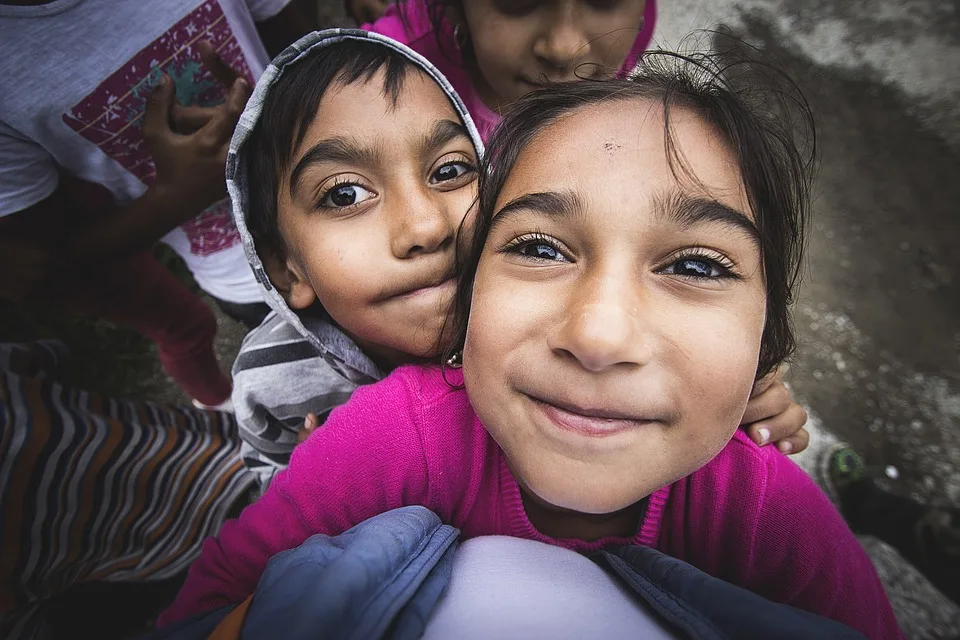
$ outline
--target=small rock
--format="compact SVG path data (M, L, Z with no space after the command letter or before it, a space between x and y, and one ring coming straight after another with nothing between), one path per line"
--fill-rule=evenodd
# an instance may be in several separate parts
M888 478L895 480L899 478L899 472L897 468L892 465L888 465L885 469L885 473Z

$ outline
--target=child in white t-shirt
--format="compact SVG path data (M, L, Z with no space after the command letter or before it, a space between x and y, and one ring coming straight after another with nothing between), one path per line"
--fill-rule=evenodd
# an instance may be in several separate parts
M315 3L298 0L172 0L161 3L76 0L0 3L0 183L0 253L4 253L5 272L15 274L0 287L0 297L17 300L35 296L64 305L67 309L130 326L156 342L160 359L173 378L195 399L212 406L228 400L231 385L218 367L211 346L217 323L209 309L146 252L160 238L183 258L200 287L247 324L258 324L267 311L248 265L225 196L223 168L229 138L253 84L269 60L266 44L275 52L316 26ZM148 103L153 103L153 118L145 118Z

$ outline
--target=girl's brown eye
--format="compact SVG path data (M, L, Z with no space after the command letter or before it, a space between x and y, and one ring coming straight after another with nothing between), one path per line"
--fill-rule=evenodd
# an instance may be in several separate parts
M522 16L530 13L537 8L540 3L539 0L495 0L494 6L499 13L510 16Z

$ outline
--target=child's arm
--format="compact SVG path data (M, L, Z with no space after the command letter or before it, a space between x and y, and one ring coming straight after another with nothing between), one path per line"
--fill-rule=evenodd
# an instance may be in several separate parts
M847 624L872 639L902 638L896 618L872 563L840 515L823 493L801 469L781 455L766 449L768 471L762 504L754 526L750 567L744 577L747 587L767 597Z
M326 425L295 451L289 468L277 476L267 493L256 503L244 510L239 519L225 523L218 537L207 540L173 605L160 616L161 626L225 605L239 602L252 593L267 562L275 553L296 547L318 532L334 536L381 512L412 504L427 504L427 481L426 464L419 434L413 420L416 394L408 385L410 375L401 370L380 383L359 389L347 404L331 413Z

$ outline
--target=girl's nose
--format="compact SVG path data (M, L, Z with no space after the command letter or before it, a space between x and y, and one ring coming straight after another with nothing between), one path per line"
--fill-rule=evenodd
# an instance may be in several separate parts
M534 54L542 65L550 71L571 72L578 62L588 56L590 48L589 40L578 25L572 10L568 8L558 9L558 14L534 43Z
M573 357L584 368L593 372L601 372L617 366L641 366L650 362L652 355L653 337L644 325L638 304L629 296L623 296L623 288L609 283L596 288L588 284L579 285L585 294L560 312L565 315L557 325L550 330L547 337L548 346L555 352Z
M455 234L455 228L450 219L443 203L428 197L407 197L400 205L400 210L395 214L391 232L391 248L394 256L400 259L411 258L421 254L428 254L443 250L452 245Z

